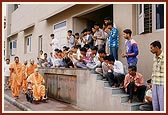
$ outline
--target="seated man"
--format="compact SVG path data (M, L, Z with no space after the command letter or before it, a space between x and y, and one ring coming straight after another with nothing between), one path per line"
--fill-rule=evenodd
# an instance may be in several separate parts
M101 66L101 62L99 60L99 56L97 52L98 48L96 46L92 46L91 49L90 57L90 61L88 62L86 66L90 69L95 70L95 68L96 68Z
M87 68L86 64L89 62L90 56L90 52L87 52L86 48L82 47L81 49L80 47L80 53L81 55L79 57L79 62L76 63L76 66L79 68Z
M128 102L131 103L132 103L133 95L133 94L137 94L138 101L143 102L145 93L146 87L144 84L143 76L139 73L135 71L137 71L137 70L136 66L129 66L128 69L128 73L125 77L124 82L124 86L126 93L127 93L129 94L129 98Z
M146 92L145 97L145 101L146 103L140 106L139 109L142 111L152 111L153 110L152 101L152 87L151 80L150 78L147 82L147 86L148 90Z
M51 67L53 65L51 60L47 55L47 53L44 53L44 59L39 59L39 65L42 67Z
M123 85L124 79L124 72L123 65L120 61L116 61L112 55L108 55L110 56L107 56L108 63L107 67L108 71L107 69L107 74L105 76L109 82L110 86L115 87L121 86L120 87ZM104 67L103 70L105 71Z
M27 82L31 83L31 86L33 90L33 97L35 101L37 101L41 99L44 100L46 100L45 93L46 93L45 90L45 86L44 85L45 81L43 77L42 77L38 71L38 69L37 67L34 71L34 73L33 73L27 78Z

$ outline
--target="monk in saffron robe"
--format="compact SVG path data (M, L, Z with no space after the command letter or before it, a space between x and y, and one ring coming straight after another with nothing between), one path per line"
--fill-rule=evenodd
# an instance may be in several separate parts
M31 83L31 86L33 90L33 96L35 101L37 101L41 99L44 100L46 100L45 94L46 90L45 92L45 86L44 85L45 81L43 77L43 75L42 77L38 71L38 69L37 67L34 71L34 73L30 75L27 79L27 82Z
M24 64L22 66L23 73L22 82L22 88L24 95L27 91L28 86L27 83L28 85L27 80L27 72L28 68L27 64L27 60L24 60Z
M10 85L12 93L12 94L14 97L14 99L17 99L19 96L20 90L22 83L22 74L23 76L22 66L20 62L19 64L19 57L16 56L14 59L14 63L11 64L9 70L10 68Z
M34 69L38 67L36 66L38 65L34 64L34 60L32 59L30 59L30 64L28 68L27 75L30 76L33 72L34 74Z

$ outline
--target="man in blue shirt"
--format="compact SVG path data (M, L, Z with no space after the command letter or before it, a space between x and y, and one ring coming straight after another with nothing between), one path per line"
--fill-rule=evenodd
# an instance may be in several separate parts
M131 37L132 31L129 29L125 29L123 32L123 36L126 40L125 43L126 49L126 53L122 54L122 57L125 58L126 56L127 60L128 66L132 66L132 65L136 66L137 64L137 60L138 62L137 56L139 52L138 47L136 41L132 38Z
M108 33L109 35L109 40L108 38L109 42L110 54L111 55L116 59L114 60L118 60L118 49L119 43L118 34L118 30L117 29L113 27L113 25L112 21L111 21L107 23L108 29L110 29L110 32Z

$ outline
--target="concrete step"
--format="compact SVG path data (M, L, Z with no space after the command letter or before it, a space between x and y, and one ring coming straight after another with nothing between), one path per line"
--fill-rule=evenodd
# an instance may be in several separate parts
M145 103L141 102L134 102L130 103L126 102L124 103L122 103L121 106L123 108L127 108L125 107L129 108L130 111L139 111L139 106Z
M124 89L117 88L107 87L103 87L106 89L112 90L112 95L115 94L125 94Z
M103 78L103 76L99 74L97 74L97 80L102 80Z
M120 97L120 103L128 102L129 95L127 94L112 94L112 96L117 97L115 96Z

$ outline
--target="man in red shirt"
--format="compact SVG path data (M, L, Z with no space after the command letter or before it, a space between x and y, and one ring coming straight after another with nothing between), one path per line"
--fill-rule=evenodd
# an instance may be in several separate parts
M124 83L124 87L126 92L127 93L129 94L129 98L128 102L131 103L132 103L133 95L133 94L137 94L138 101L143 102L145 93L146 87L144 84L143 76L139 73L135 71L137 71L137 70L136 66L129 66L128 69L128 73L125 77Z

